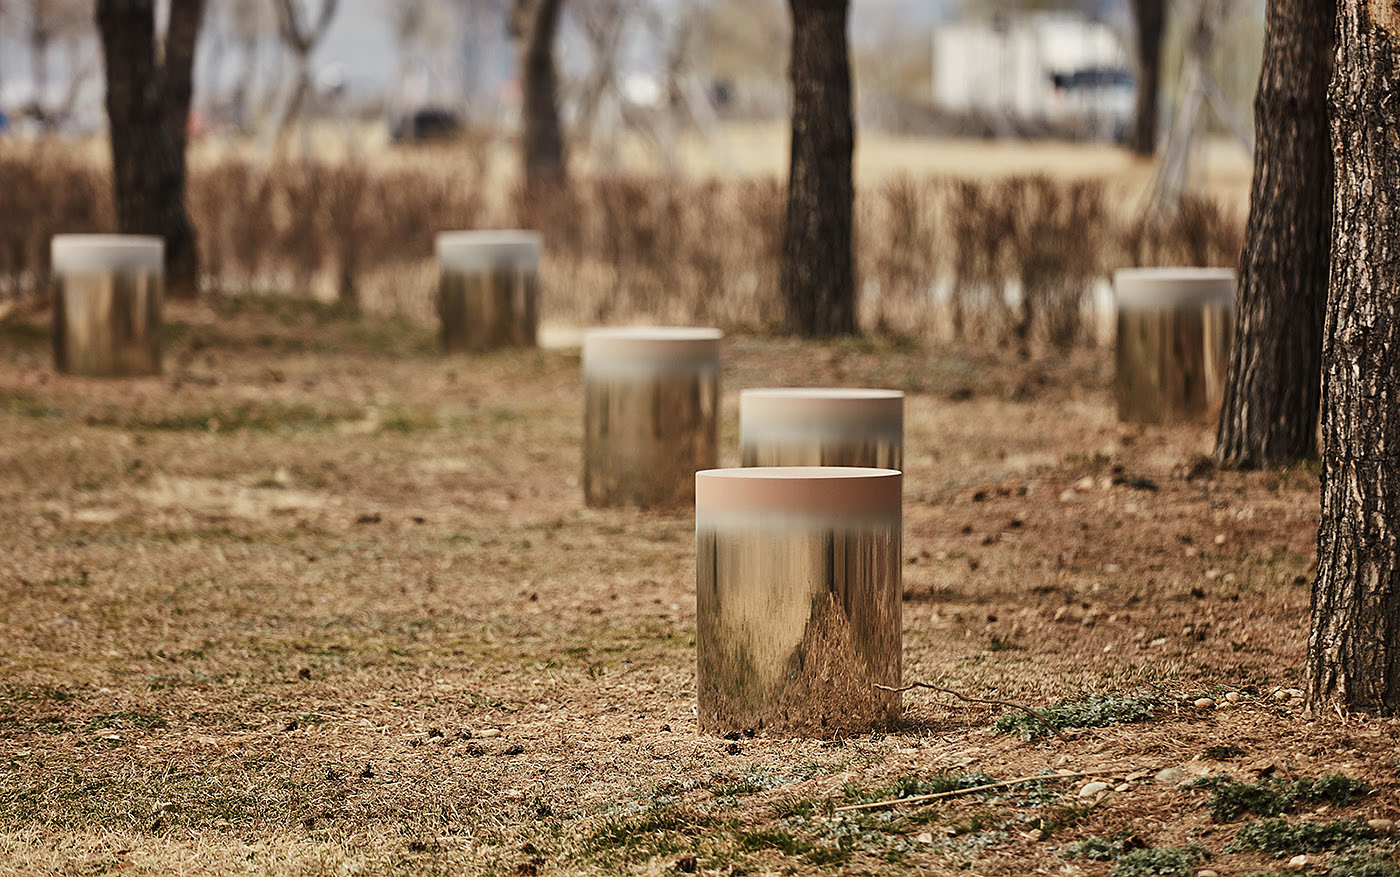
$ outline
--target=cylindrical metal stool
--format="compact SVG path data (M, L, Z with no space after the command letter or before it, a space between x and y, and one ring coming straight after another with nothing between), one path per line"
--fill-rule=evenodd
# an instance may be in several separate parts
M742 466L845 466L902 469L903 393L897 390L825 388L746 389L740 393L740 447Z
M51 265L58 282L54 304L53 337L55 368L62 373L92 376L131 376L159 374L161 366L164 243L158 236L63 234L51 239Z
M875 684L898 688L901 676L901 473L888 469L828 467L757 467L703 471L696 474L697 608L697 684L699 725L707 733L760 732L775 736L829 736L889 729L899 719L900 694L876 689Z
M589 330L584 336L582 360L585 401L584 491L588 506L685 506L694 498L694 472L717 465L721 331L707 328L636 327Z
M542 243L539 233L524 231L456 231L437 234L436 246L440 275L437 303L442 344L446 351L480 351L506 347L535 347L538 318L538 268Z
M1159 423L1203 419L1217 412L1222 401L1230 352L1236 277L1231 269L1205 268L1134 268L1115 271L1117 306L1117 360L1116 393L1119 420L1142 423Z

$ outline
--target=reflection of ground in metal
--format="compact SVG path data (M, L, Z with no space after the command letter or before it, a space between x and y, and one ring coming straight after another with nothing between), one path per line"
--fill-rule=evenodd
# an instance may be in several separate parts
M163 294L163 245L159 238L107 235L57 235L52 244L53 268L59 280L54 309L53 338L55 368L62 373L92 376L135 376L157 374L161 371L161 314Z
M743 390L740 399L740 445L742 466L845 466L902 469L903 393L895 390L792 388Z
M1142 423L1164 423L1202 419L1213 416L1222 402L1233 327L1234 272L1227 269L1125 269L1116 273L1115 282L1118 298L1116 395L1119 420Z
M441 321L440 338L446 351L479 351L508 347L532 347L536 345L538 317L538 267L540 248L540 237L534 232L453 232L440 234L437 241L440 276L436 310Z
M588 506L674 507L688 505L694 498L694 472L715 466L718 459L719 331L702 329L592 330L585 337L583 357L585 408L584 491Z
M832 472L880 473L888 482L876 487L887 508L802 510L798 505L780 509L783 486L756 482L745 486L755 497L779 495L779 502L742 510L723 497L717 508L702 482L724 472L775 472L771 469L720 470L700 474L701 491L697 499L697 589L698 709L701 728L707 732L750 731L773 735L831 736L890 728L898 721L900 694L875 690L874 685L899 686L901 662L900 535L899 474L886 470L797 468L788 473L809 473L814 480Z

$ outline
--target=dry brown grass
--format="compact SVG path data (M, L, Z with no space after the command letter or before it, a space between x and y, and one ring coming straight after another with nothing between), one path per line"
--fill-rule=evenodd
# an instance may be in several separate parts
M1270 694L1299 684L1316 518L1316 472L1216 473L1198 462L1209 441L1205 428L1135 429L1114 422L1105 352L1081 349L1027 363L1011 352L880 339L811 344L738 335L725 342L723 463L737 463L736 392L746 386L797 384L893 385L908 390L904 674L979 694L1042 703L1094 693L1155 693L1165 704L1148 724L1067 732L1070 740L1030 742L990 731L993 712L910 693L902 732L837 742L709 739L693 717L695 608L691 517L583 508L578 480L582 429L577 355L563 350L440 359L426 329L350 316L300 300L244 298L173 312L167 377L114 383L51 374L42 323L0 322L0 667L0 873L266 874L669 873L690 853L706 873L1106 873L1107 865L1061 856L1070 840L1130 831L1152 845L1206 844L1222 874L1277 866L1261 854L1221 852L1236 828L1210 824L1204 795L1138 779L1093 807L1051 793L959 800L913 815L823 822L822 806L938 773L986 772L1000 779L1058 767L1154 771L1163 766L1314 777L1336 770L1367 779L1379 792L1331 816L1400 817L1396 721L1312 716ZM1231 708L1199 710L1189 700L1230 690L1242 696ZM1227 743L1246 753L1220 762L1203 751Z

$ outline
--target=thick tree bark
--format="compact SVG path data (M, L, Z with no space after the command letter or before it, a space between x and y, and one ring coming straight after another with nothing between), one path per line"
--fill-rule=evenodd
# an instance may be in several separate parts
M1400 278L1394 268L1400 261L1400 143L1393 124L1400 111L1400 14L1388 0L1344 0L1339 6L1335 71L1329 92L1336 177L1329 298L1325 331L1322 508L1308 656L1308 699L1313 708L1327 703L1384 714L1400 713L1400 491L1400 295Z
M793 95L790 173L780 283L787 307L790 330L806 337L856 333L856 297L852 247L853 199L852 159L854 144L851 85L847 43L848 0L789 0L793 24L791 75Z
M1143 156L1152 156L1156 149L1158 129L1162 42L1165 25L1165 0L1132 0L1137 40L1138 60L1138 75L1134 124L1130 137L1129 145L1133 152Z
M98 0L96 17L104 54L107 89L106 98L113 163L113 186L119 232L158 235L165 240L166 290L172 298L194 298L198 288L198 255L194 230L188 214L185 195L186 120L189 112L194 51L205 0L186 0L173 4L163 60L157 58L154 0Z
M1234 343L1218 431L1216 457L1222 465L1245 468L1275 466L1316 455L1323 322L1328 278L1333 178L1327 116L1327 88L1332 66L1332 42L1337 0L1270 0L1263 62L1255 103L1257 141L1249 222L1239 270Z
M567 175L564 142L559 116L558 85L553 45L564 0L515 0L511 18L511 28L517 44L522 94L522 123L521 146L525 186L528 197L544 195L563 184Z

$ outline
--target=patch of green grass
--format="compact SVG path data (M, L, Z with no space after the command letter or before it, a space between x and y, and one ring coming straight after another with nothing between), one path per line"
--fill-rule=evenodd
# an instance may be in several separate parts
M784 785L787 781L765 770L757 770L739 777L727 776L722 774L712 777L718 784L712 787L712 794L716 797L735 797L757 793Z
M0 412L36 419L44 419L59 418L63 416L63 411L39 400L36 396L28 392L8 390L0 390Z
M1329 849L1356 851L1368 848L1377 835L1365 822L1355 819L1339 820L1332 822L1299 822L1291 823L1284 819L1274 818L1249 823L1241 827L1234 840L1224 848L1229 852L1257 850L1279 856L1318 852Z
M1213 793L1208 805L1214 822L1230 822L1248 813L1264 817L1275 817L1295 811L1297 804L1347 806L1372 791L1367 784L1336 772L1316 779L1303 779L1292 782L1274 779L1252 784L1239 782L1226 775L1202 777L1186 785L1187 789L1209 789Z
M939 774L923 777L915 775L904 777L889 785L866 790L849 783L844 790L847 801L854 803L866 803L897 798L908 798L956 791L994 783L995 779L985 773L976 772L962 775Z
M1075 803L1071 805L1046 807L1044 813L1032 824L1041 831L1043 838L1049 838L1062 828L1071 828L1085 821L1098 807L1098 803Z
M323 302L311 296L263 293L245 293L236 295L211 296L207 299L220 317L227 318L248 314L268 316L285 323L307 320L323 326L333 322L353 321L359 318L360 310L354 303L341 301Z
M1109 838L1094 836L1069 844L1062 849L1061 855L1066 858L1083 858L1099 861L1114 861L1129 851L1145 847L1142 840L1130 832L1120 832Z
M290 431L325 428L343 422L361 419L362 411L350 406L318 407L309 404L246 400L232 405L219 405L211 408L150 414L110 409L88 418L88 424L98 426L113 426L132 431L183 432L230 432L243 430L261 432Z
M59 685L38 684L34 685L20 685L6 684L0 687L0 699L20 701L45 702L69 702L76 699L77 695L65 686Z
M1188 877L1194 873L1196 868L1208 858L1208 851L1198 844L1179 847L1144 848L1127 851L1117 858L1110 873L1114 877Z
M1327 872L1327 877L1400 877L1400 865L1383 855L1373 853L1369 854L1339 857L1332 862Z
M816 846L802 856L804 862L820 867L839 865L845 864L851 858L851 849L847 846L838 845L833 846L829 845Z
M52 343L52 330L46 326L14 318L0 320L0 341L3 341L5 346L15 348L39 348Z
M775 818L780 819L804 819L815 815L819 809L830 809L830 804L825 808L819 808L819 804L811 800L794 797L786 797L774 802L772 806L772 811Z
M670 854L681 849L678 836L696 836L705 828L714 824L714 817L681 807L666 804L649 808L638 815L609 818L588 839L587 846L597 852L622 850L648 853L653 856Z
M790 832L779 829L761 829L757 830L740 832L736 838L738 849L747 852L758 852L766 850L777 850L787 855L800 855L814 850L813 844L795 836Z
M147 729L160 729L168 726L166 719L158 714L132 711L120 711L88 719L87 727L91 729L124 728L132 727Z
M1037 711L1056 730L1104 727L1121 724L1145 721L1151 718L1161 701L1152 693L1120 696L1106 696L1096 695L1082 701L1061 701ZM1013 710L1004 713L993 722L993 729L1000 733L1016 733L1030 741L1050 735L1051 731L1046 725L1025 711Z

